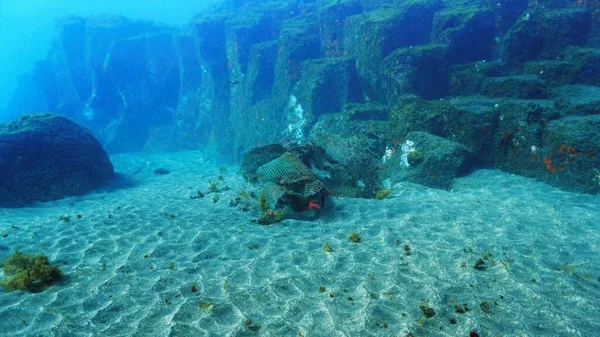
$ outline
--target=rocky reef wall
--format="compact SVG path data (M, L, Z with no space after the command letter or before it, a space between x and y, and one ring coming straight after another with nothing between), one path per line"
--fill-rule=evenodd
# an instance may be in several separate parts
M402 145L410 132L426 132L467 147L474 155L474 165L494 167L548 181L567 188L575 181L577 190L596 192L596 170L600 168L594 147L589 147L581 135L566 134L573 128L561 127L562 123L589 125L599 113L600 99L593 98L600 85L600 9L597 2L564 0L513 1L461 0L353 0L255 1L231 0L220 7L198 14L187 26L174 28L117 17L64 18L57 25L55 44L49 55L23 81L6 112L52 111L69 116L90 128L109 152L152 151L198 148L214 151L222 161L239 161L246 150L286 138L303 141L313 134L325 132L372 140L381 152ZM574 173L566 166L586 158ZM578 156L560 151L572 146ZM415 100L411 94L431 102ZM581 181L594 181L584 187Z

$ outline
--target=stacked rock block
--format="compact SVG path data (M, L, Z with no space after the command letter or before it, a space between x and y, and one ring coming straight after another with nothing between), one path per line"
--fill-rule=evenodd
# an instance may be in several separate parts
M600 9L595 1L554 0L548 1L470 0L370 0L244 1L244 11L237 10L241 1L231 1L194 17L187 27L174 28L117 17L66 18L58 23L56 42L47 59L39 63L22 85L6 111L13 114L37 111L54 111L71 117L90 128L109 152L173 150L185 148L213 149L222 161L241 161L245 152L254 147L275 143L286 137L303 144L320 132L339 135L367 145L380 159L386 151L398 151L410 132L425 132L468 148L474 157L463 162L478 166L493 167L542 180L569 190L596 193L600 188L595 172L600 169L592 132L587 139L565 124L582 125L599 114L600 58ZM412 102L413 109L403 109L401 104L414 95L427 102ZM569 160L558 158L562 144L568 151ZM449 186L445 183L426 183L432 186ZM381 179L402 179L384 175Z

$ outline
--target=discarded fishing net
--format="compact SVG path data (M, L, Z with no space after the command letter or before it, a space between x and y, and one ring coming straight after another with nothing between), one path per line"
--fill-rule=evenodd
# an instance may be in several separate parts
M263 214L258 222L271 223L266 216L277 217L278 222L282 218L281 213L275 213L274 210L284 210L296 213L316 213L325 206L326 197L333 193L340 196L355 197L373 197L375 191L379 189L378 176L376 168L376 156L357 143L334 135L323 134L316 137L308 144L286 144L273 144L252 149L244 156L242 171L246 178L257 185L260 194L259 205Z
M279 157L261 166L257 170L257 174L259 181L268 182L274 182L286 185L296 183L302 181L315 179L314 175L309 168L305 165L291 152L286 152Z
M318 133L311 139L314 144L324 149L325 154L339 165L335 165L338 177L332 177L332 179L343 185L358 185L365 187L358 191L352 196L371 197L372 192L380 189L379 176L377 169L377 157L374 153L370 152L364 144L332 134L324 133ZM345 177L350 176L349 181L339 181L338 176ZM335 189L333 181L331 181L330 188Z
M271 145L253 149L247 153L242 164L242 171L247 178L258 185L261 198L259 202L262 211L272 210L284 208L294 212L301 212L308 211L315 212L321 209L328 193L325 184L311 171L311 156L314 156L315 149L310 145L300 145L296 144L287 149L281 146Z

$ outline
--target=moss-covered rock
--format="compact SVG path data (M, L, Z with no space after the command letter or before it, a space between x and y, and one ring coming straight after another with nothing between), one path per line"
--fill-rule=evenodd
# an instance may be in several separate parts
M448 71L447 46L431 44L412 47L399 48L393 51L389 56L385 58L381 64L383 82L383 86L386 93L386 97L396 97L407 94L414 94L422 97L426 99L432 99L446 96L448 89Z
M301 76L294 92L298 104L301 104L308 118L314 118L327 113L335 113L343 111L344 102L350 102L359 100L360 96L360 87L355 68L355 64L352 59L345 57L337 58L325 58L305 61L302 65Z
M553 100L519 100L513 99L500 102L497 109L498 117L498 127L494 135L493 157L495 167L511 173L527 176L535 176L539 171L540 165L543 161L543 134L545 126L551 121L560 117L560 112L555 108Z
M513 74L512 69L504 62L499 61L487 62L481 61L467 64L452 66L449 75L449 94L452 95L457 96L480 95L486 81L490 77L508 76Z
M575 115L596 114L600 114L600 86L574 85L565 85L554 90L554 94L557 105L565 115Z
M529 11L522 15L505 36L502 51L502 59L510 63L518 63L535 59L541 57L547 59L555 59L560 56L563 49L569 45L582 45L587 41L590 30L591 17L588 10L575 8L561 9L546 9L540 8Z
M492 150L495 146L495 137L499 121L499 111L498 107L502 100L479 96L469 96L456 98L449 101L456 110L447 124L447 128L450 134L446 137L469 148L475 154L474 158L474 162L478 165L486 167L492 166L493 160Z
M587 193L600 193L600 132L600 115L590 115L588 116L569 116L549 122L544 130L543 141L543 160L540 160L539 166L542 170L541 180L565 190Z
M250 104L255 104L261 100L266 99L270 97L275 78L275 61L277 58L278 42L275 40L260 43L253 45L250 51L248 72L246 74L246 79L247 85L245 89L249 92L245 93L248 96Z
M489 77L485 79L480 94L486 95L491 97L508 98L537 99L541 99L547 97L547 85L544 80L535 75L519 75L517 76Z
M357 0L345 0L339 1L329 1L318 7L318 15L321 43L321 55L328 57L336 57L348 55L345 45L344 36L344 23L347 17L358 14L362 12L362 4Z
M448 46L447 55L449 63L464 63L490 59L494 54L494 48L496 44L494 40L496 34L495 19L495 14L490 8L479 6L454 6L435 13L431 35L432 42Z
M533 75L545 81L550 87L567 84L572 82L574 78L576 70L575 70L572 62L561 60L537 60L535 61L525 62L523 71L524 75Z
M113 166L107 154L88 129L63 116L47 113L42 113L23 116L10 124L0 124L0 207L19 207L33 202L54 200L67 196L83 194L102 186L114 176Z
M408 134L404 145L408 143L410 146L399 146L391 157L384 166L381 172L383 179L388 179L393 183L404 181L412 182L434 188L447 189L451 186L453 179L466 174L473 168L472 166L474 157L472 151L460 144L425 132L416 131ZM419 161L413 165L408 162L410 153L420 150Z
M395 105L390 111L389 116L388 129L386 135L388 139L393 142L401 142L407 135L410 131L424 131L434 135L443 137L448 134L446 127L447 119L453 115L455 108L446 101L428 101L413 95L401 96Z
M360 121L384 121L388 119L388 109L384 106L380 104L374 103L347 103L344 107L343 111L347 114L349 120Z
M592 85L600 85L600 50L597 48L584 48L576 46L571 46L566 49L564 59L568 61L574 71L571 72L572 76L570 83L576 83Z
M357 60L357 72L366 83L364 87L371 90L365 90L370 100L382 100L384 96L377 89L379 85L379 76L382 72L380 62L395 50L399 48L421 45L429 43L429 36L434 13L442 7L441 1L433 0L421 0L419 1L408 1L396 7L384 7L371 11L352 16L346 19L344 31L344 45L349 55Z

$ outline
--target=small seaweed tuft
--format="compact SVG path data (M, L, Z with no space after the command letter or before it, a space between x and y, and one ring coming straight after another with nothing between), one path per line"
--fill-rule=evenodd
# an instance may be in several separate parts
M214 304L215 303L202 301L199 303L199 307L205 310L207 310L214 306Z
M360 234L356 232L351 232L349 236L349 241L353 243L357 243L361 242L361 238Z
M390 195L391 195L392 191L391 189L383 189L375 192L375 199L380 200L384 199L385 198Z
M218 192L218 189L219 181L209 180L209 184L208 189L209 193L213 193Z
M269 209L261 215L256 221L258 223L262 225L268 225L280 222L284 220L285 218L285 210L283 209L277 209L273 210Z

